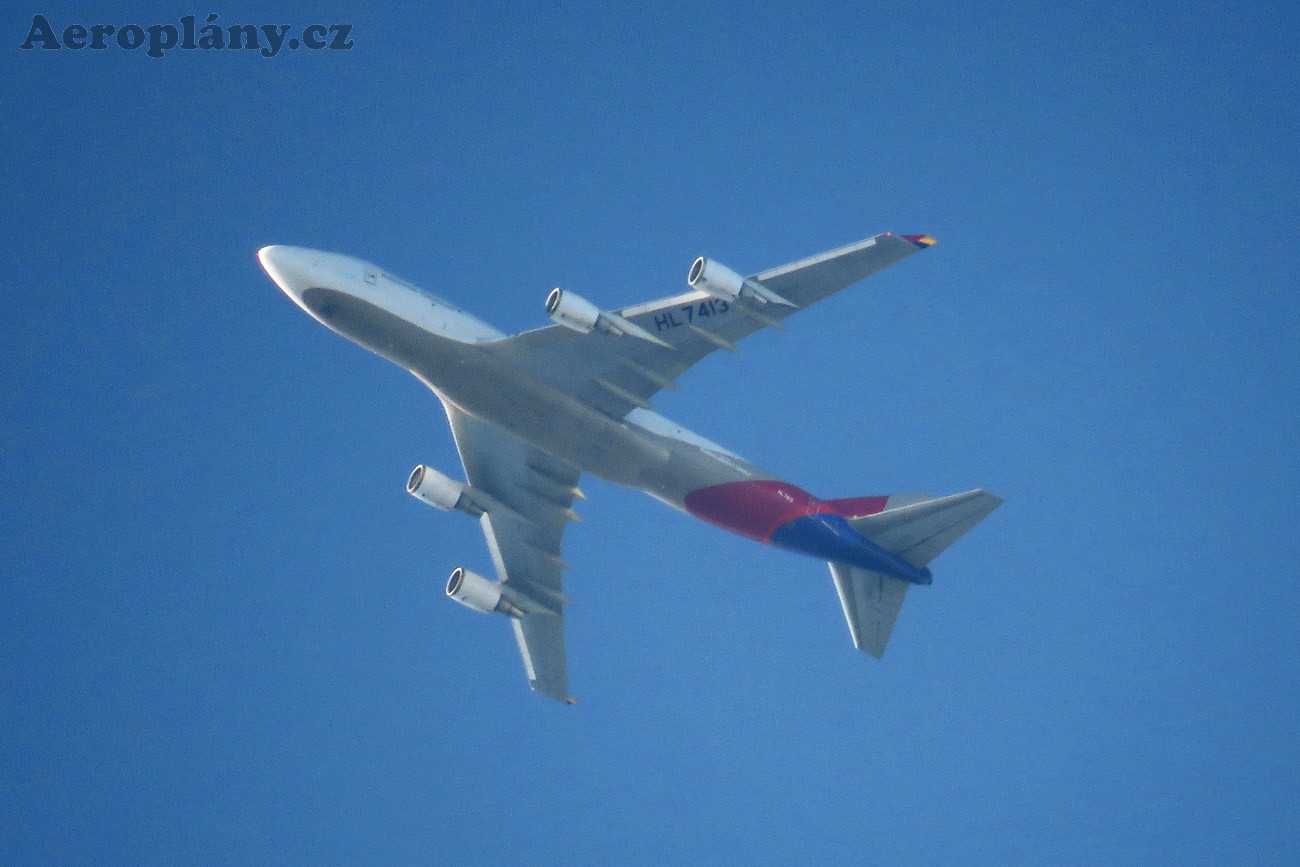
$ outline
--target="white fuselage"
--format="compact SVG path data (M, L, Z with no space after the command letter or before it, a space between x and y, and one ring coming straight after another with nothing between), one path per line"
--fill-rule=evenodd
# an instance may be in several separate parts
M491 343L505 335L454 305L376 267L355 258L302 248L274 246L259 250L259 258L269 275L299 306L327 327L412 372L443 400L472 415L494 423L530 443L599 478L645 491L682 510L686 494L704 485L773 477L732 453L656 413L637 408L619 422L514 366L491 350Z

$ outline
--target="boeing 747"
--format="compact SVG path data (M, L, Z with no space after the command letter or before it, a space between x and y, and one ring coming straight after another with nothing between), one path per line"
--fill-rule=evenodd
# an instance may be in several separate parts
M296 247L266 246L257 255L267 274L297 305L325 326L411 372L442 401L463 464L465 483L420 464L407 480L408 493L436 507L468 514L479 520L496 573L495 581L463 567L451 572L445 594L469 608L505 617L513 629L530 687L547 696L570 703L565 652L562 534L572 519L582 473L645 492L668 505L741 536L826 561L856 648L881 658L910 585L930 585L929 562L1003 502L982 489L940 498L917 495L887 495L823 500L654 412L649 400L703 358L765 327L779 328L787 317L935 243L929 236L885 234L746 277L703 256L689 268L686 293L609 312L571 292L555 288L544 301L553 325L508 337L454 305L356 257Z

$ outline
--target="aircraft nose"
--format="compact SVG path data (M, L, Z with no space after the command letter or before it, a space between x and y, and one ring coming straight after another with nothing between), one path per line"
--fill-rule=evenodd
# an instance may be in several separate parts
M302 248L280 245L269 245L258 250L257 256L264 270L280 289L301 305L302 292L311 287L314 264L312 251Z

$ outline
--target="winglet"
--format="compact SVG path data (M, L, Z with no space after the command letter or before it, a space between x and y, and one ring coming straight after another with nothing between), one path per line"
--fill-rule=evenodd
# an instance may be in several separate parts
M936 243L936 239L927 235L902 235L904 239L923 249L932 246Z

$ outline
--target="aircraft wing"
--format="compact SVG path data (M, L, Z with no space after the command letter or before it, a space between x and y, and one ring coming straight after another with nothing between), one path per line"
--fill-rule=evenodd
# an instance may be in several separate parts
M780 327L783 319L934 243L932 238L886 233L747 277L794 306L743 299L724 301L697 290L614 311L668 345L664 346L630 335L614 335L598 331L584 334L556 325L497 340L491 345L516 365L557 386L608 415L621 419L635 407L650 409L648 400L663 388L675 389L674 380L705 356L719 349L735 350L737 341L765 327Z
M576 519L571 507L580 473L576 468L528 445L503 429L470 416L450 404L444 404L469 485L495 499L504 507L483 512L480 521L499 580L557 613L530 613L510 618L529 683L533 690L562 701L572 701L568 691L563 618L562 570L566 567L560 555L561 537L568 521Z

